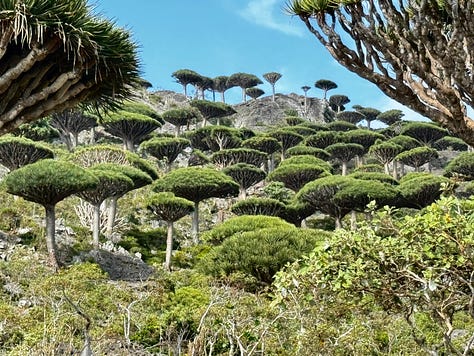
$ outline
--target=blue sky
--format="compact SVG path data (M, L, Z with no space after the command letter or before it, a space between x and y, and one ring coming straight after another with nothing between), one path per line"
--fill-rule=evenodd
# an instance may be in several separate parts
M178 69L190 69L209 77L244 72L256 75L265 83L260 86L267 95L271 94L271 86L262 79L262 74L272 71L282 73L282 78L276 83L276 91L283 94L294 93L303 95L302 86L307 85L311 87L307 96L322 97L322 91L314 87L315 80L328 79L337 83L338 88L328 92L328 96L336 94L347 95L351 101L345 108L349 111L356 104L381 110L400 109L405 112L405 119L414 119L416 115L387 97L374 85L360 78L337 63L318 42L298 18L290 16L284 12L285 0L133 0L92 0L97 12L129 30L140 47L143 77L153 84L153 90L167 89L182 92L182 88L170 75ZM225 93L228 103L238 103L241 99L241 88L233 88Z

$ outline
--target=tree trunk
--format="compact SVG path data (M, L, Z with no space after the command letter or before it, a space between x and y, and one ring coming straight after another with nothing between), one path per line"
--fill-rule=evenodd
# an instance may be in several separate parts
M176 125L176 128L175 137L178 137L180 134L181 125Z
M92 127L90 130L90 143L91 145L95 144L95 127Z
M106 236L110 239L112 235L115 222L117 206L117 203L118 197L111 197L109 201L107 224Z
M131 152L134 152L135 150L135 149L134 145L132 141L128 139L124 139L124 143L125 149Z
M343 161L345 162L342 162L342 170L341 174L342 176L346 176L347 174L347 162Z
M242 88L242 102L245 103L246 103L246 89L244 88Z
M199 244L199 202L194 202L195 205L192 217L192 224L191 235L195 244Z
M79 141L78 137L79 133L77 132L76 132L72 135L73 137L72 144L74 150L78 145Z
M272 101L275 102L275 84L272 84Z
M57 248L55 238L55 205L49 205L45 206L44 205L45 211L46 235L46 242L49 260L49 262L56 272L59 268L59 265L57 257Z
M336 229L340 229L342 228L342 224L341 219L340 217L335 217L335 227Z
M389 175L390 173L389 166L389 162L385 162L387 163L384 163L384 170L385 174Z
M398 180L398 164L397 160L393 160L392 164L393 166L392 177L397 180Z
M93 206L93 238L92 242L93 248L97 250L99 247L100 224L100 204Z
M357 230L357 214L355 210L352 210L351 213L351 230Z
M246 189L244 187L240 186L239 191L239 195L238 199L241 200L242 200L246 199L247 195Z
M166 251L164 268L168 271L172 270L171 269L171 261L173 242L173 222L169 221L167 223L167 234Z

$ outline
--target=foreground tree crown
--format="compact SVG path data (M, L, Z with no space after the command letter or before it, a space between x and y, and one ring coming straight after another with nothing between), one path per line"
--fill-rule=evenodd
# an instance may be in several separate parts
M466 1L455 2L451 1L441 2L430 0L421 2L410 0L404 0L398 3L388 0L347 1L341 0L330 2L323 0L292 0L287 3L287 11L300 17L310 31L338 62L351 71L377 85L385 94L421 114L440 124L470 144L474 144L474 122L468 115L466 107L474 107L473 58L471 54L474 47L472 35L474 28L474 16L471 3Z
M111 108L130 94L130 85L138 82L138 58L136 44L131 40L128 32L118 28L111 22L93 14L86 0L67 0L63 1L45 0L39 1L7 0L2 2L0 14L1 29L0 40L0 134L10 132L19 126L58 111L73 107L82 102L100 107Z

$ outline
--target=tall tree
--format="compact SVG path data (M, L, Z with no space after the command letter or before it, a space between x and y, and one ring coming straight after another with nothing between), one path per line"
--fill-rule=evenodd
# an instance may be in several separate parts
M174 222L191 213L194 208L194 203L183 198L176 197L173 193L165 192L151 194L146 203L148 209L159 219L165 221L167 224L167 237L165 259L164 266L166 270L171 270L171 260L174 235Z
M205 100L194 100L189 104L200 112L204 119L203 126L206 126L207 122L212 119L216 119L216 122L212 124L220 125L220 118L231 115L235 113L235 110L230 106L224 103L214 102L209 101Z
M303 89L304 95L304 100L305 114L307 111L308 106L307 99L307 92L312 88L309 86L305 86L307 85L301 87L302 91Z
M381 114L380 110L374 108L368 107L363 107L359 105L354 105L353 107L355 110L363 115L365 120L367 124L367 128L370 129L371 127L371 122L376 120L378 119L380 114Z
M214 90L221 94L221 100L224 104L225 102L225 90L226 92L229 88L228 83L227 85L228 77L229 76L218 76L213 79L214 85Z
M344 105L350 102L350 99L345 95L332 95L329 99L329 104L331 108L332 109L338 113L339 113L345 110L345 109Z
M204 200L214 197L224 197L237 195L239 191L239 186L228 176L223 173L210 168L194 167L187 167L185 168L179 168L172 171L167 174L161 179L156 181L153 190L157 192L173 192L176 196L184 198L193 202L194 206L192 229L193 242L198 243L199 227L199 203Z
M230 76L229 75L228 81L227 83L229 87L239 86L242 90L242 102L246 102L246 88L250 88L263 83L258 77L252 74L244 73L238 72L240 73L235 73Z
M232 178L235 182L239 184L240 189L239 194L239 199L245 199L247 195L247 189L253 185L260 182L265 179L266 173L262 170L256 166L245 163L238 163L227 167L223 169L223 172Z
M55 113L51 116L50 125L58 131L62 140L66 145L69 151L73 151L75 147L77 147L79 141L78 139L79 133L97 126L97 121L96 116L85 112L77 109L68 109L58 113Z
M257 87L250 87L252 88L247 88L245 92L247 93L245 94L249 96L254 100L255 100L264 94L266 93L261 89Z
M337 84L330 80L325 79L321 79L315 82L315 87L319 89L323 90L323 99L326 100L328 90L336 89L338 87Z
M112 22L92 13L91 8L87 0L42 1L7 0L2 3L1 20L2 24L0 52L0 94L2 98L0 108L0 134L10 132L22 124L30 122L55 112L74 107L83 102L106 108L115 107L121 100L129 95L132 87L139 81L137 46L131 39L129 33L115 26Z
M302 0L291 0L286 8L290 13L299 16L307 27L338 62L353 72L377 85L385 94L424 116L439 123L470 144L474 145L474 121L469 116L466 107L474 107L474 83L472 79L474 64L474 58L471 54L474 45L472 38L474 18L470 2L439 2L435 1L421 2L406 0L396 4L388 0L371 0L367 3L358 1L353 2L341 1L333 2Z
M161 117L165 121L175 126L176 127L175 136L179 136L181 132L181 127L186 126L188 130L192 121L197 119L198 115L195 109L191 108L181 108L179 109L171 109L162 113Z
M193 85L199 81L201 77L201 75L194 71L189 69L182 69L176 71L172 73L172 77L176 80L176 82L182 85L183 87L184 94L187 98L188 96L187 89L187 85L189 84L193 84Z
M165 159L166 172L170 172L172 164L176 159L180 153L182 153L185 148L190 146L190 141L186 139L178 137L156 137L149 140L142 142L140 146L140 149L145 152L159 160Z
M282 76L283 75L277 72L269 72L264 74L263 73L263 78L271 85L272 89L272 101L275 101L275 85L278 80L281 79Z
M108 115L101 120L101 124L107 132L114 136L122 138L124 148L132 152L135 152L135 146L147 138L148 135L161 126L161 123L155 119L145 115L126 111L118 111Z
M130 178L120 172L104 169L100 169L100 167L95 166L86 170L94 175L98 182L94 189L84 191L77 193L78 196L89 203L93 206L92 233L93 238L92 243L95 249L98 249L99 245L100 229L100 212L102 203L107 199L116 196L118 196L132 189L134 183Z
M83 168L68 162L57 161L52 159L45 159L25 166L10 173L6 176L3 182L8 193L20 196L27 200L40 204L44 207L46 216L46 242L50 263L56 270L59 266L55 236L55 221L56 219L55 210L57 203L69 196L85 190L92 189L98 184L97 179Z
M10 136L8 135L0 138L0 164L4 166L11 171L19 168L28 164L30 164L42 159L54 158L54 152L49 148L41 144L25 138Z

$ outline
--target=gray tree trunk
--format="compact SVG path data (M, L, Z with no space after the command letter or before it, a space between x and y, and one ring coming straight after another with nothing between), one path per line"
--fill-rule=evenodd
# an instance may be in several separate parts
M94 249L98 249L99 245L100 225L100 204L98 205L94 205L93 208L93 238L92 242Z
M107 224L106 236L109 238L112 236L114 225L115 227L115 220L116 216L117 204L118 197L111 197L109 201Z
M192 217L192 224L191 235L195 244L199 244L199 202L194 202L195 206L194 207L194 211Z
M45 210L46 236L46 242L50 264L55 270L59 270L59 265L57 257L57 248L55 238L55 205L48 205L44 206Z
M173 236L173 222L169 221L167 223L167 234L166 251L164 268L168 271L172 270L171 269L171 258L172 254Z
M342 176L346 176L347 174L347 162L342 162L342 170L341 174Z

